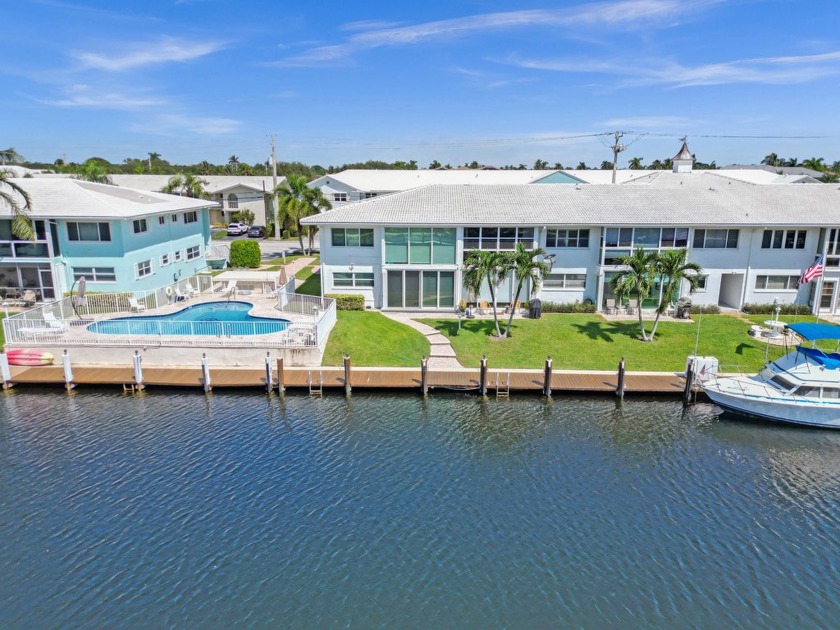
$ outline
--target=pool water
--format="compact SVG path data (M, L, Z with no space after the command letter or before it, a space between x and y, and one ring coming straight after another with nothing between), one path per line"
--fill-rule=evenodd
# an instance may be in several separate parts
M270 334L284 331L290 322L285 319L250 316L249 311L254 307L250 303L237 301L227 302L212 302L188 307L174 313L156 316L122 317L96 322L87 326L87 330L95 333L108 334L137 335L213 335L217 336Z

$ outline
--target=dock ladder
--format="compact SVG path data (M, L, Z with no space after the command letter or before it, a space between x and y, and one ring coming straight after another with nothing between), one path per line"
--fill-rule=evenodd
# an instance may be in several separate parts
M510 385L510 372L507 372L506 377L506 381L503 385L500 381L500 372L496 371L496 385L495 389L496 393L496 399L509 399Z
M323 374L322 370L319 370L317 383L314 378L311 369L308 373L308 377L307 381L310 397L323 397Z

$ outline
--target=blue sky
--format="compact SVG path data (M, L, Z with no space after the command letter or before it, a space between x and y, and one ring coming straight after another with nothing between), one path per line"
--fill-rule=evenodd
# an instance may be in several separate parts
M604 139L583 136L620 129L635 132L623 139L632 145L620 156L620 166L636 155L646 162L675 155L684 134L698 159L723 164L759 161L771 151L785 157L839 159L840 4L835 0L627 0L596 2L457 0L413 2L289 2L285 0L148 0L142 3L105 0L18 0L0 5L5 44L0 99L4 122L0 146L13 146L28 159L81 161L95 155L116 162L157 152L172 163L225 162L231 154L251 164L269 157L271 133L278 135L278 159L326 165L371 159L450 163L529 164L539 158L573 167L581 160L592 166L612 157ZM719 136L788 136L779 139Z

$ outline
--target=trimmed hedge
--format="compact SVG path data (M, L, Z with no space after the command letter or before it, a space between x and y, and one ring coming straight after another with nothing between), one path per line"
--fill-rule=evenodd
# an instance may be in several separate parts
M808 305L796 304L780 304L776 305L770 304L748 304L743 305L741 311L747 314L774 314L774 308L780 308L780 314L785 315L806 315L811 314L811 310Z
M541 305L541 309L543 313L596 313L596 305L589 303L576 301L572 303L556 303L543 301Z
M692 305L688 310L690 315L701 314L720 314L721 310L719 306L711 304L713 305Z
M250 240L236 240L231 243L230 248L230 266L236 268L259 268L261 260L261 251L258 242Z
M327 294L323 297L337 300L336 301L336 306L337 310L352 311L365 311L365 305L364 296L360 294Z

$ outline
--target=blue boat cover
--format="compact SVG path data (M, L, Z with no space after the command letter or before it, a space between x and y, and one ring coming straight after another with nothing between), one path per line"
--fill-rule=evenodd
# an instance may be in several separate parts
M829 355L818 349L805 347L800 345L801 346L797 346L798 351L819 363L828 369L836 369L840 368L840 355L833 353Z
M815 323L796 323L785 326L799 335L808 341L820 339L840 340L840 326L831 324Z

